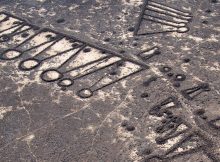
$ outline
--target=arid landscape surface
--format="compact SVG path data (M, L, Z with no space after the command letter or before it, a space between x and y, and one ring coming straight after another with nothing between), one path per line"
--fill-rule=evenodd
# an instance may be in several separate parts
M220 162L220 14L220 0L74 0L0 0L0 162Z

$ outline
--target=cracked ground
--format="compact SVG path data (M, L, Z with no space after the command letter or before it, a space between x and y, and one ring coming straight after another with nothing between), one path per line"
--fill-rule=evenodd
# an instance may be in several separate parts
M220 4L219 0L87 0L0 0L0 162L220 162L220 14Z

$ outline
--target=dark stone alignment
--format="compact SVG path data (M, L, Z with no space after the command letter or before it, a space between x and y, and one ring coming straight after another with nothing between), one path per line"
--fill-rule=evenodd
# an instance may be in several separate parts
M214 0L98 0L0 0L0 7L0 142L0 162L100 162L104 161L115 162L220 162L220 47L219 43L220 35L220 1Z

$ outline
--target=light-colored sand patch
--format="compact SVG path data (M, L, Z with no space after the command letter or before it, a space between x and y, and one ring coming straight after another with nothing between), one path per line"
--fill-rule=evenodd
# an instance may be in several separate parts
M12 106L8 106L10 107L0 107L0 119L3 119L5 114L11 111L12 111Z
M29 144L30 144L30 143L35 137L35 135L33 134L31 134L29 135L22 140L25 141Z

